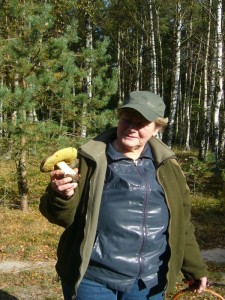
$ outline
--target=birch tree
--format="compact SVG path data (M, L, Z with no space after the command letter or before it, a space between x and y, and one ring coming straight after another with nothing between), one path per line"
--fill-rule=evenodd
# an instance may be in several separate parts
M144 41L144 24L143 9L141 9L141 21L140 19L142 31L139 39L139 36L136 37L137 41L137 59L136 66L137 64L136 71L137 75L136 84L136 90L140 90L142 89L143 79L143 59Z
M159 55L158 64L159 74L158 85L158 89L157 93L161 95L163 98L164 90L164 71L163 60L162 43L162 39L160 29L160 16L159 18L160 4L157 8L155 5L156 24L156 34L158 42L158 57Z
M89 15L87 15L86 18L86 48L88 51L89 55L86 59L85 67L86 69L87 74L86 79L86 85L87 101L83 101L82 116L82 121L81 136L85 138L86 138L87 132L86 122L87 106L87 102L92 101L92 55L93 43L92 28L91 19Z
M176 42L175 48L175 52L173 80L173 89L171 95L170 111L168 127L168 139L167 143L170 148L172 145L174 133L175 123L176 114L179 101L179 94L180 76L180 72L181 50L181 32L182 28L181 5L181 1L179 0L176 3L176 11L175 32L175 37L176 35L175 44Z
M119 97L118 102L119 107L122 103L124 98L124 94L122 88L123 86L122 81L122 69L121 60L122 62L121 55L122 54L121 47L121 30L120 26L119 26L117 34L117 57L118 75L118 93Z
M199 155L198 156L200 160L205 160L208 151L209 143L210 118L211 114L212 104L212 94L211 97L208 90L209 74L209 55L210 39L211 29L212 7L212 0L209 1L208 12L208 23L207 21L208 26L206 31L205 48L204 69L203 75L204 75L203 83L204 87L203 96L204 96L203 103L202 124L202 129L200 137Z
M193 68L193 62L194 54L193 56L194 49L192 44L193 38L192 40L193 34L193 1L191 1L190 5L190 9L187 10L190 11L188 18L185 35L186 37L187 42L186 49L186 65L184 78L185 78L184 88L183 103L182 112L179 114L183 115L183 117L180 122L184 125L179 127L181 127L181 134L180 136L181 144L183 139L185 143L185 148L186 150L190 150L190 136L191 124L192 96L192 92Z
M222 21L223 12L222 7L222 0L218 0L217 3L217 29L216 27L217 33L216 45L217 53L217 75L216 80L217 86L216 84L217 89L215 101L214 120L214 130L215 140L214 151L217 163L219 161L220 135L220 111L222 104L224 100L223 85L223 42Z
M155 31L153 19L153 5L152 0L149 0L149 18L150 36L150 41L151 57L151 61L150 63L152 67L152 75L150 79L150 89L153 93L157 94L158 93L157 82L157 67L156 52L155 33Z

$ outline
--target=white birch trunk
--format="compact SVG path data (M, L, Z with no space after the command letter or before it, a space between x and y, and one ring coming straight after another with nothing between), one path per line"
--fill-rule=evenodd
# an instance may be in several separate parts
M164 73L163 60L162 45L162 41L160 32L159 17L159 12L156 8L156 16L157 30L156 28L157 33L157 37L159 45L159 63L158 63L160 67L160 73L161 71L160 78L158 75L158 94L160 94L163 98L164 92Z
M219 151L220 157L224 157L225 155L225 127L223 123L223 129L221 133L221 139L220 139L221 141L219 147ZM225 119L225 111L223 107L223 112L222 117L224 121ZM225 191L225 181L224 183L224 193Z
M30 110L29 113L29 122L32 123L37 123L38 121L36 110L35 108L34 108Z
M117 54L118 66L119 70L117 71L119 72L118 75L119 94L119 105L123 103L124 97L124 78L123 61L125 56L124 49L125 48L121 47L121 42L123 39L123 33L121 28L119 28L118 35L118 44L117 42L118 50Z
M184 101L184 116L183 120L182 120L185 125L186 130L184 138L185 140L185 150L188 151L190 150L190 139L191 115L191 108L192 104L191 99L191 88L192 82L193 66L192 62L191 57L193 57L193 50L191 42L191 38L193 33L193 28L192 15L189 22L190 23L188 33L188 38L187 36L188 41L187 48L187 57L191 59L187 59L186 78L186 83Z
M198 71L199 67L199 63L201 59L201 55L202 47L203 42L201 41L204 39L201 39L198 53L196 63L195 61L195 66L194 71L192 83L191 98L190 106L191 104L190 110L192 110L192 105L193 101L194 93L196 86L197 77L200 76L200 81L199 86L200 84L199 93L199 97L201 97L201 86L202 76L197 73L199 73ZM195 132L198 132L198 123L196 120L196 128ZM195 140L196 134L194 134L193 140ZM199 116L196 117L199 119ZM190 114L191 116L191 111ZM192 135L193 137L193 132Z
M118 87L119 99L119 103L117 104L121 105L122 103L122 95L121 78L121 45L120 47L121 39L121 31L119 27L118 33L117 48L118 49L117 52L118 71Z
M88 100L89 101L91 101L92 97L92 75L91 58L87 58L86 61L87 72L86 81L86 89ZM93 48L93 44L92 27L90 17L91 16L87 16L87 18L86 23L87 21L86 28L87 31L86 36L86 48L92 50ZM87 112L87 103L85 102L83 103L82 116L82 123L81 136L86 138L87 134L86 118Z
M152 0L149 0L149 8L150 34L150 40L152 55L152 60L151 58L152 64L151 62L152 68L152 77L150 80L151 84L150 84L152 92L157 94L157 64L156 60L155 37L154 32L153 15Z
M209 75L208 77L209 61L209 50L210 42L211 22L211 18L212 0L210 0L209 4L208 13L208 22L207 35L207 39L205 43L206 44L205 48L204 71L203 75L204 75L203 83L204 89L203 94L204 92L203 107L204 111L203 114L203 118L202 122L203 126L203 131L200 137L201 140L199 150L199 155L198 155L200 160L205 160L208 150L208 144L209 134L210 122L211 106L212 100L209 96L208 87Z
M76 109L74 104L74 107L73 112L74 116L72 124L72 130L73 136L75 134L76 130L76 121L75 123L76 117ZM75 99L76 94L76 90L74 85L73 87L73 96Z
M141 16L141 21L142 31L140 39L140 45L139 42L138 35L137 38L137 61L136 70L137 74L136 85L136 90L141 90L142 88L142 76L143 60L143 56L144 38L143 36L144 28L143 16Z
M219 156L219 141L220 121L220 109L223 99L224 101L223 84L223 50L222 37L223 39L222 30L222 16L223 18L222 9L222 0L218 0L217 5L217 58L217 92L215 102L214 118L215 146L215 151L214 149L216 159L218 162Z
M170 147L172 146L173 134L176 113L178 104L179 96L179 91L180 71L181 50L180 48L181 46L181 31L182 27L181 10L181 1L179 0L177 3L177 22L175 30L176 30L176 52L175 56L176 56L175 60L174 73L174 86L171 97L170 114L169 118L168 131L168 146Z

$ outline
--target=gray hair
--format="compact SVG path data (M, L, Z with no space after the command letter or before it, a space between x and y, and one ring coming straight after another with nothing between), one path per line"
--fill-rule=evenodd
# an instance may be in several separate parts
M157 126L161 127L165 127L168 123L168 118L165 118L159 117L155 120L153 121L155 122Z

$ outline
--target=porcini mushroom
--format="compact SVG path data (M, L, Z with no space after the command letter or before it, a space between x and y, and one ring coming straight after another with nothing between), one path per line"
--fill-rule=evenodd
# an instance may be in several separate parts
M63 171L65 177L71 177L73 180L73 182L77 182L80 178L80 174L76 174L78 173L72 169L69 165L74 162L77 157L77 149L72 147L67 147L69 148L64 148L57 151L43 160L40 166L41 173L42 172L50 172L56 169L59 169Z

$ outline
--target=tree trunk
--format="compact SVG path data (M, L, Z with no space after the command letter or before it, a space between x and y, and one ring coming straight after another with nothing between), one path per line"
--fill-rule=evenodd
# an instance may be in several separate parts
M190 17L189 26L187 34L188 43L187 44L187 55L188 59L186 65L186 81L185 79L186 84L185 88L184 105L184 115L183 122L185 129L184 137L185 143L185 150L188 151L190 150L190 144L191 116L191 111L192 105L191 98L191 90L193 71L193 64L191 59L193 56L193 49L191 41L191 38L193 34L193 25L192 14Z
M88 99L88 101L91 101L92 97L92 69L91 62L92 64L91 58L87 58L86 61L87 74L86 79L86 91ZM92 28L90 16L87 16L86 23L86 48L92 50L93 47L93 43ZM87 133L86 119L87 109L87 103L86 100L83 104L82 113L82 124L81 135L82 137L86 137Z
M223 50L222 37L223 39L222 32L222 0L218 0L217 9L217 79L217 92L215 102L214 122L214 126L215 144L214 151L216 160L218 163L219 157L219 146L220 126L220 109L222 102L224 98L223 89L223 61L222 63L223 57Z
M174 73L173 91L172 92L171 99L170 112L168 128L168 141L167 143L170 148L172 145L174 130L175 120L177 108L179 97L179 92L180 72L181 49L181 31L182 27L181 12L181 1L179 0L177 3L177 18L175 32L176 30L176 45Z
M160 32L160 28L159 21L160 20L159 15L159 9L156 9L155 14L156 14L157 26L157 38L159 45L159 63L159 70L160 68L159 74L160 72L158 87L158 94L160 94L163 98L164 92L164 72L163 59L162 44L162 40Z
M117 56L118 72L118 89L119 99L118 103L119 107L121 105L123 101L122 98L123 100L122 93L122 87L121 80L122 82L121 78L122 80L121 71L121 31L120 26L118 30L117 47Z
M137 67L136 65L137 71L136 88L136 90L141 90L142 88L142 77L143 59L143 55L144 41L144 36L143 38L144 27L143 14L142 12L141 20L142 34L141 32L140 43L139 40L139 36L137 36Z
M152 0L149 0L149 12L150 30L150 37L151 55L152 74L152 76L150 84L151 90L152 92L157 94L157 66L156 61L155 36L153 18L153 13Z
M222 121L223 119L222 124L223 129L221 131L221 135L219 149L219 156L221 159L225 158L225 109L223 106ZM225 191L225 181L224 183L224 193Z
M22 211L27 211L28 209L28 194L29 190L28 183L27 175L26 162L26 156L27 152L25 148L26 143L26 139L25 136L22 136L21 141L21 148L19 158L16 162L17 174L18 184L18 188L20 199L20 207Z
M212 100L209 96L208 89L208 70L209 66L208 61L209 57L210 36L211 28L211 16L212 0L210 0L209 4L208 23L207 35L205 55L204 66L204 97L203 104L202 125L203 123L202 130L202 134L200 134L200 139L199 152L198 156L199 160L205 160L208 150L208 141L209 135L210 121L211 105L208 103L212 102Z

